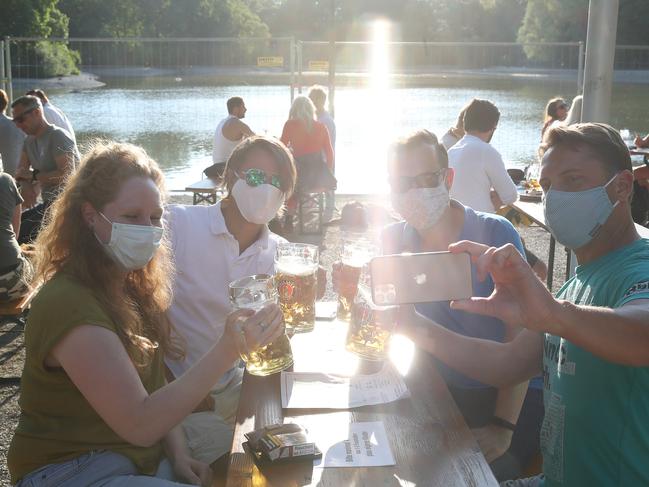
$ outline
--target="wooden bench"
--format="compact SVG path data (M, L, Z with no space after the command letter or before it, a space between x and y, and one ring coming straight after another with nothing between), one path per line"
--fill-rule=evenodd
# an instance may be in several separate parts
M41 286L33 286L27 294L20 298L6 303L0 304L0 316L21 316L29 307L33 298L34 298L38 291Z
M204 202L208 204L215 204L217 199L217 195L222 195L223 190L220 184L208 178L209 179L202 179L189 185L185 189L185 191L193 193L193 204L196 205Z
M325 192L303 193L299 192L297 195L297 215L300 234L315 234L320 235L323 231L325 203ZM312 226L312 230L304 230L309 222L313 223L315 220L316 224Z

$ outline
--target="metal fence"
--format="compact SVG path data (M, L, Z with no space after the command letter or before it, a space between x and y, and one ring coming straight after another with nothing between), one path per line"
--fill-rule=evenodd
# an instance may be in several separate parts
M336 122L339 127L336 168L368 163L380 159L380 146L399 129L427 127L441 134L453 123L461 106L474 96L493 97L504 115L494 143L508 160L518 165L535 160L543 106L549 97L559 94L569 97L581 92L584 57L583 43L560 43L538 44L401 42L327 42L299 41L291 38L269 39L144 39L64 39L6 38L0 41L0 85L11 97L36 86L55 93L55 103L65 110L78 130L81 143L96 136L126 140L143 146L166 168L168 177L207 166L211 156L211 138L218 118L224 116L226 98L241 95L249 102L251 125L258 132L279 135L295 93L316 82L329 86L329 97L336 100ZM41 79L46 69L57 74L56 56L52 65L42 66L43 43L65 46L78 54L79 68L107 85L108 90L57 90L65 81L49 84ZM391 86L431 87L427 90L391 91L378 96L345 85L365 85L376 77L373 62L378 48L388 61L382 68ZM649 46L617 46L616 69L635 70L640 77L649 66ZM517 79L557 79L559 83L538 83L521 93L511 89ZM407 117L397 118L390 104L408 107ZM180 175L170 186L180 186ZM201 174L197 169L191 179Z
M0 80L6 91L11 91L11 80L34 79L59 75L64 63L56 48L64 45L78 57L79 70L116 81L143 75L160 78L190 75L207 84L240 83L284 84L291 86L291 99L294 87L305 83L304 77L323 75L331 67L342 84L350 78L362 84L371 70L372 51L377 45L373 42L336 42L333 48L330 43L318 41L297 41L292 38L74 38L68 39L15 37L1 40L3 61L0 65ZM386 42L382 48L390 61L390 75L405 81L439 76L450 73L503 77L538 71L560 73L575 80L581 92L584 57L584 46L582 42L565 43L400 42ZM615 68L623 70L649 70L649 46L617 46Z

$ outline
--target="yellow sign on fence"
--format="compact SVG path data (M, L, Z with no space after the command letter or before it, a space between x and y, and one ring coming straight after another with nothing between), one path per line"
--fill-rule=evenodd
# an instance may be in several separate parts
M284 63L284 59L283 56L265 56L261 57L257 57L257 67L283 67Z
M309 71L329 71L329 63L328 61L320 60L311 60L313 61L309 61L308 66Z

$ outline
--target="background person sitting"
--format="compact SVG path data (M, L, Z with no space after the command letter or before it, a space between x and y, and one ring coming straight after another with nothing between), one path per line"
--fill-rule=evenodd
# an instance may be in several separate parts
M330 139L332 148L335 155L336 141L336 125L334 120L330 113L324 108L327 101L327 95L323 87L315 84L309 91L308 96L315 106L317 121L324 124L326 126ZM326 208L330 215L332 215L335 208L335 195L333 191L328 191L326 197ZM335 163L331 170L335 175Z
M451 197L477 211L493 213L501 206L512 203L518 199L517 189L506 169L500 153L490 143L499 121L500 113L497 108L491 101L482 99L473 99L466 107L464 117L464 127L467 134L448 151L448 157L449 167L453 169L455 173L454 183L451 189Z
M20 228L22 199L13 178L8 173L0 173L0 302L9 302L20 298L29 292L31 280L33 275L32 265L28 259L24 257L16 238Z
M557 125L566 120L568 113L568 106L563 98L557 97L549 100L546 106L545 111L544 123L542 128L541 135L542 140L548 129Z
M73 172L79 159L79 153L75 142L66 131L47 122L40 99L33 96L23 96L12 102L13 120L16 125L27 134L16 174L16 181L20 182L21 195L28 210L24 211L21 218L21 231L18 238L19 244L28 243L34 240L40 229L44 214L60 192L69 174ZM37 204L39 193L43 203Z
M190 458L179 423L188 415L241 352L247 353L283 334L283 320L280 308L274 304L257 312L244 310L231 314L224 334L190 370L170 384L165 384L163 355L182 356L183 350L173 338L171 325L164 315L171 301L170 277L173 273L162 225L163 203L163 175L156 163L139 147L116 143L98 146L89 152L52 209L51 218L38 237L37 276L46 281L33 302L25 332L26 360L21 380L20 419L8 453L8 465L12 480L17 486L54 485L81 486L179 487L172 479L179 478L191 484L211 485L209 466ZM242 333L248 346L240 350Z
M76 136L71 123L68 118L62 110L51 103L43 90L39 89L33 89L25 93L25 95L35 96L39 98L43 106L43 112L47 122L67 131L76 144Z
M305 96L298 96L294 100L289 113L289 118L284 125L281 137L281 141L290 149L294 157L297 171L297 181L296 192L313 192L334 190L336 185L333 174L334 162L334 154L329 133L325 125L315 120L315 107L309 98ZM291 216L295 210L296 202L294 197L287 202L287 226L289 231L291 226Z
M203 171L206 176L215 181L220 182L225 168L226 162L234 149L244 138L255 135L248 125L242 121L247 111L244 100L240 97L231 97L227 101L228 116L221 120L217 126L213 138L212 165Z
M574 97L564 123L567 127L568 126L581 122L582 109L583 99L583 95L578 95Z
M0 89L0 158L2 162L2 170L14 177L18 166L23 148L24 140L26 136L24 132L17 127L11 119L5 115L5 111L8 105L8 98L6 93Z
M459 113L454 127L449 128L449 130L441 137L441 142L447 151L461 139L465 135L464 124L464 116L466 109L466 105Z

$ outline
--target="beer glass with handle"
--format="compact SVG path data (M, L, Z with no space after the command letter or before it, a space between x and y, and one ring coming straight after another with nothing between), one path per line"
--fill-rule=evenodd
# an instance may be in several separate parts
M390 337L396 325L398 306L377 306L372 299L369 265L365 264L362 269L358 285L358 290L352 306L350 323L347 336L346 349L363 358L371 360L383 360L387 356Z
M317 276L319 257L318 247L314 245L298 243L283 243L278 245L275 260L276 281L279 298L279 303L284 315L285 325L288 330L297 333L312 331L315 325L315 303L317 291Z
M378 254L377 248L368 240L364 238L347 238L343 240L342 247L338 288L338 295L337 318L343 321L349 322L351 315L351 309L357 293L359 279L361 272L363 266L368 263L371 258Z
M229 283L229 295L232 306L236 309L251 309L256 311L269 304L277 302L277 293L273 276L265 274L259 274L242 278ZM286 369L294 363L289 338L284 334L269 344L256 350L241 354L241 358L245 361L248 372L253 375L266 376Z

